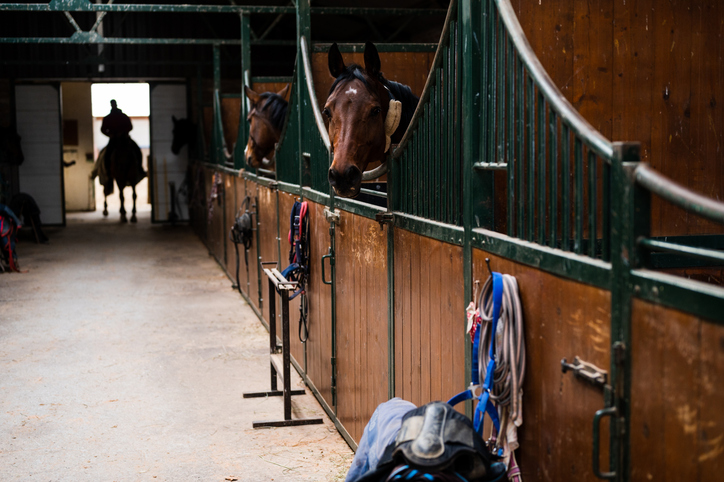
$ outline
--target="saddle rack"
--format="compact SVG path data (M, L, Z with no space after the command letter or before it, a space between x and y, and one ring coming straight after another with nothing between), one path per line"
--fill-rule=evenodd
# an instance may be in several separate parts
M289 293L296 289L297 283L286 279L277 268L277 262L262 262L261 264L264 272L268 278L269 288L269 324L270 346L271 391L243 393L243 398L256 398L278 396L282 396L284 401L284 418L280 420L256 421L252 423L253 428L268 427L284 427L317 424L323 424L322 418L292 419L291 400L292 395L305 395L305 389L292 390L290 378L291 367L289 325ZM281 298L282 338L282 343L281 347L277 345L276 327L276 300L275 291L279 292ZM277 375L282 379L283 389L279 391L277 385ZM274 266L269 269L263 266Z

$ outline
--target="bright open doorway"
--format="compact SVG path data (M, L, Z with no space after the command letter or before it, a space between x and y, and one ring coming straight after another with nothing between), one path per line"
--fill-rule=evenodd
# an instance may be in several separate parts
M143 155L144 170L148 171L148 157L150 153L150 89L148 83L93 83L91 87L92 110L93 120L94 160L100 152L108 143L109 138L100 132L103 118L110 113L111 108L110 101L115 100L118 108L122 110L131 120L133 127L129 135L139 146ZM142 211L150 211L150 202L148 176L136 186L137 200L137 210ZM120 202L116 186L113 194L107 199L110 216L116 216L120 207ZM96 177L95 184L95 201L98 209L102 209L104 200L103 189ZM124 193L126 200L126 208L130 213L131 189L127 187Z

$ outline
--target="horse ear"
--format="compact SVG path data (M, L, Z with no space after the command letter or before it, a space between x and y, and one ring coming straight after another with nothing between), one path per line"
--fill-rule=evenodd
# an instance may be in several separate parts
M246 96L247 96L252 103L255 104L258 102L260 97L259 94L247 86L245 85L244 87Z
M344 64L342 56L337 45L337 43L333 43L328 53L328 63L330 74L335 78L339 77L343 73L346 68Z
M290 88L290 84L287 84L284 88L277 93L277 94L285 100L287 100L286 96L287 96L288 93Z
M365 45L364 55L365 67L366 72L373 78L377 78L378 75L381 69L381 64L378 52L376 48L373 43L367 42Z

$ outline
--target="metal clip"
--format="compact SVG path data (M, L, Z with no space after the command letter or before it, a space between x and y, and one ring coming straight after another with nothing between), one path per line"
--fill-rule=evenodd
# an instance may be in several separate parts
M568 364L566 358L561 359L561 364L562 372L565 373L569 370L573 371L575 376L589 382L596 386L604 387L607 382L607 372L592 364L581 360L577 355L574 359L573 364Z
M375 214L375 219L380 225L381 230L383 230L384 226L385 223L389 224L393 223L394 219L394 217L393 213L387 212L380 212Z
M340 221L340 215L339 211L335 210L330 211L328 208L325 208L323 212L324 214L325 220L331 224L332 223L338 224Z

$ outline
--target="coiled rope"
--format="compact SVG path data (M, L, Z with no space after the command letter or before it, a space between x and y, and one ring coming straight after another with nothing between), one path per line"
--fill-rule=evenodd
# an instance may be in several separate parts
M496 361L490 398L497 406L500 417L500 432L497 436L496 446L505 448L505 456L510 458L507 464L509 468L508 474L509 480L520 479L520 473L513 452L518 446L517 429L522 423L522 387L525 375L525 367L526 359L523 314L517 281L512 275L503 274L503 298L495 335L495 355ZM480 313L481 346L486 347L491 343L493 320L493 279L491 275L485 283L478 299L477 307ZM489 350L480 349L478 360L480 379L478 384L483 385L487 367L490 362Z

